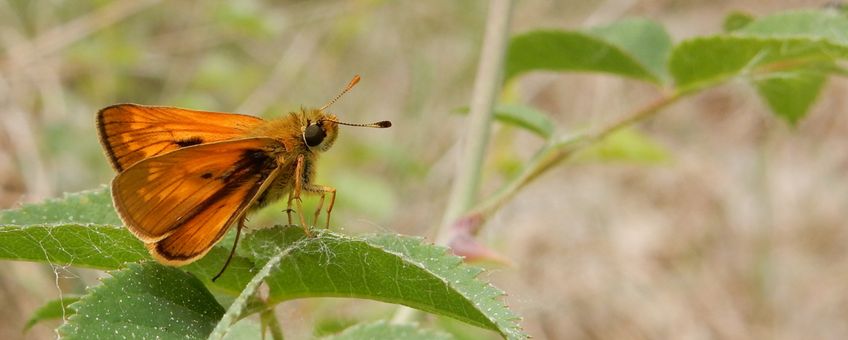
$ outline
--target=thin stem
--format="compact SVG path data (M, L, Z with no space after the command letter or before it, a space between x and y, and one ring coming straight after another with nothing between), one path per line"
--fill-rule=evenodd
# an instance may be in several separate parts
M485 156L490 134L492 110L496 97L501 86L504 55L507 43L513 3L513 0L493 0L490 5L485 34L481 51L481 55L470 104L468 130L463 147L451 193L446 210L436 237L436 244L446 245L450 238L451 226L455 219L470 208L476 199L480 181L482 164Z
M271 335L271 339L276 340L283 340L284 336L280 325L275 315L273 306L270 306L261 312L260 317L262 322L264 326L269 327Z
M670 95L665 95L657 99L636 111L617 120L611 122L601 127L587 137L594 140L600 140L617 131L623 128L646 119L653 116L662 109L677 101L687 94L676 92Z
M691 92L685 94L677 92L671 95L661 97L640 109L617 120L611 122L591 132L554 140L537 153L531 160L520 175L496 193L473 208L463 217L455 221L455 225L467 227L472 234L476 233L484 221L513 197L522 188L555 165L568 159L579 151L595 144L616 131L651 117L667 106L677 101L685 95Z
M448 203L435 239L437 244L446 245L452 237L452 225L454 220L469 209L476 199L480 181L482 164L484 160L490 132L492 111L496 97L501 87L504 56L508 39L513 4L513 0L492 0L490 4L484 38L470 105L468 132L465 139ZM420 313L416 310L406 307L399 307L392 320L393 323L404 323L414 321Z

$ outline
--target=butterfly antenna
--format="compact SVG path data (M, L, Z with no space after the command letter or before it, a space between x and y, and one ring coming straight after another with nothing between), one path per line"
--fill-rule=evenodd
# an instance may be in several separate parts
M322 111L334 103L343 95L352 89L361 79L359 75L355 75L353 78L343 90L334 98L321 107L319 110Z
M342 125L358 127L382 128L387 128L392 126L392 123L389 121L381 121L373 123L363 124L348 123L342 122L335 120L326 119L326 121L329 121Z

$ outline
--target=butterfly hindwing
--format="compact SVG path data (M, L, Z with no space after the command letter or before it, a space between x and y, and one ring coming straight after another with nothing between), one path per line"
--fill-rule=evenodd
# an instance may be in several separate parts
M104 108L97 113L97 124L101 141L113 167L119 172L144 159L189 146L243 137L250 130L263 122L260 118L244 115L202 111L157 106L146 106L134 104L119 104Z
M192 261L203 255L223 236L230 225L246 211L278 173L278 156L285 151L283 145L271 138L248 138L197 145L142 160L123 171L113 180L112 193L116 209L129 230L148 245L152 255L161 262L172 264L184 264Z

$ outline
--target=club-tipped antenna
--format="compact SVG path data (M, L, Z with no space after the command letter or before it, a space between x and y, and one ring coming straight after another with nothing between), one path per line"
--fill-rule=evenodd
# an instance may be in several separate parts
M389 121L382 121L371 123L363 124L349 123L341 122L336 120L324 119L327 121L333 122L342 125L358 127L382 128L387 128L392 126L392 123Z
M318 109L322 111L334 103L343 95L352 89L361 79L359 75L355 75L353 78L343 90L334 98L321 107L322 108Z

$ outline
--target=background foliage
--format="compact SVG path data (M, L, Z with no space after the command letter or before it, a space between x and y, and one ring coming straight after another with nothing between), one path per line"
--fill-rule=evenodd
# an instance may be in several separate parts
M509 121L510 112L544 112L557 131L534 119L517 122L531 133L503 124L495 131L484 189L488 193L517 175L544 137L598 126L658 97L657 85L689 90L725 80L730 82L670 107L649 123L582 155L581 165L556 169L520 194L491 219L482 237L515 264L488 277L507 291L528 332L540 338L596 337L617 338L711 335L722 338L842 338L848 333L843 324L845 248L844 208L848 194L844 140L848 127L842 101L845 82L824 75L838 69L844 38L839 16L750 21L766 14L799 6L820 7L820 2L610 1L612 2L518 2L512 30L517 34L543 28L548 31L520 36L515 41L558 38L577 47L596 46L602 58L577 59L539 68L624 74L631 80L598 75L525 73L532 60L507 66L507 75L519 77L506 88L506 100L534 107L500 106L498 112ZM363 74L364 82L333 109L352 122L391 118L397 124L386 132L344 130L338 145L321 160L320 182L339 187L338 216L345 233L395 231L422 236L432 228L432 211L441 211L453 167L456 136L463 134L463 117L449 114L466 104L479 47L486 2L423 3L378 1L330 2L197 2L119 1L54 3L11 1L0 4L2 27L0 58L0 152L1 208L94 187L112 176L94 138L92 116L99 107L125 101L273 115L304 105L321 104L354 73ZM44 267L3 261L0 300L5 302L0 337L18 337L28 316L57 292L82 293L82 287L94 285L101 273L58 265ZM380 303L331 299L287 302L277 309L288 335L327 334L360 320L384 318L392 309ZM788 57L805 61L782 72L748 73L743 71ZM688 38L732 31L734 36L690 39L668 54L668 72L663 68L664 50ZM626 44L622 32L645 35L653 48ZM280 221L277 208L250 220L260 226ZM440 327L473 338L475 331L441 319ZM622 160L621 146L641 146L624 153L641 162L597 163L604 160ZM644 16L664 25L665 31L639 18L607 26L618 18ZM36 326L27 337L53 337L46 327ZM15 253L42 249L15 242ZM19 221L51 215L33 211ZM364 325L348 332L368 332L373 326ZM94 216L59 216L84 221ZM134 256L132 248L114 256ZM50 232L35 239L50 242ZM819 39L834 42L823 49ZM550 29L575 29L564 34Z

